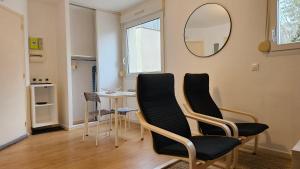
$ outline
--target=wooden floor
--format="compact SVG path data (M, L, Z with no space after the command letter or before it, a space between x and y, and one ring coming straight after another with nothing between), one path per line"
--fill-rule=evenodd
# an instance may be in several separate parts
M95 145L95 133L92 129L90 135L84 143L82 140L82 129L78 129L71 131L62 131L32 136L25 140L4 150L0 151L0 169L151 169L171 159L168 157L156 155L154 151L153 153L151 139L146 132L145 141L140 141L140 135L139 133L140 129L136 127L132 127L127 133L127 141L123 140L120 141L120 147L116 149L114 146L114 136L100 138L100 144L97 148Z
M144 141L140 141L140 129L136 126L131 129L127 132L126 142L124 139L120 140L120 148L114 148L114 139L113 135L109 137L102 137L100 140L100 144L97 148L95 145L95 129L93 128L90 135L84 143L82 140L82 129L78 129L71 131L62 131L32 136L25 140L4 150L0 151L0 169L152 169L155 167L165 163L172 159L169 157L158 155L153 151L151 138L149 133L146 132ZM241 169L291 169L291 160L281 158L277 157L272 154L266 154L260 151L259 154L255 156L248 153L241 153L238 168ZM184 169L186 167L179 167L180 169Z

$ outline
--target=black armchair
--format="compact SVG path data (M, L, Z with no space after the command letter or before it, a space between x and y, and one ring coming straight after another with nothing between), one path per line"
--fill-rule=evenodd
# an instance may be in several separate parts
M174 156L186 159L189 163L189 168L193 169L197 168L202 169L212 165L215 161L228 154L237 147L241 143L238 139L231 137L230 131L229 127L224 124L200 117L196 114L186 113L185 115L182 111L176 100L174 89L174 78L172 74L140 74L137 79L137 97L140 110L137 114L139 120L142 126L150 130L152 134L154 150L159 154ZM228 137L220 136L192 136L186 117L189 118L222 128ZM226 164L231 167L234 162L234 158Z
M184 92L186 99L189 104L189 107L185 106L188 111L193 114L195 113L200 114L205 118L219 122L227 125L232 129L239 131L231 134L239 137L242 141L242 143L245 143L252 139L255 139L254 154L256 153L257 149L258 139L258 135L270 127L265 124L258 123L258 121L256 117L248 113L232 110L224 108L220 108L216 105L211 96L209 90L209 74L186 74L184 80ZM221 111L229 112L249 117L255 121L252 123L234 123L230 121L224 120ZM221 128L200 122L198 124L199 131L205 135L225 135L224 131Z

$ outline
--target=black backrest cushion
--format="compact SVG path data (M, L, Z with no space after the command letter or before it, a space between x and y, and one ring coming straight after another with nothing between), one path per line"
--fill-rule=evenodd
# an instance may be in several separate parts
M207 74L186 74L184 78L184 93L186 98L190 105L192 110L195 112L214 117L223 119L223 117L218 107L213 100L209 92L209 75ZM205 134L205 130L210 130L208 129L213 128L213 126L199 122L199 126Z
M147 122L153 125L158 127L188 138L192 137L191 136L191 132L186 118L177 102L175 95L174 86L174 76L171 74L139 74L137 80L137 97L139 106L141 111ZM175 143L175 142L165 137L155 133L152 133L154 148L158 154L161 147Z

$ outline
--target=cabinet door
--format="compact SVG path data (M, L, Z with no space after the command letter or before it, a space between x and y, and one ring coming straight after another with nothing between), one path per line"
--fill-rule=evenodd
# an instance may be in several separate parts
M0 5L0 64L0 132L0 147L26 134L26 128L25 124L26 118L26 97L24 71L25 62L24 41L23 21L23 17L5 8Z

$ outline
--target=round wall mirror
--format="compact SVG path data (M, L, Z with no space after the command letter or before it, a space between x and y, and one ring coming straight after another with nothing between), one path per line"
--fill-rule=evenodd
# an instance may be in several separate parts
M229 38L231 31L231 19L229 14L227 10L222 6L218 4L214 4L208 3L210 4L205 4L201 6L194 10L188 19L185 28L184 38L186 46L190 52L196 56L203 57L208 57L213 55L219 52L226 44Z

